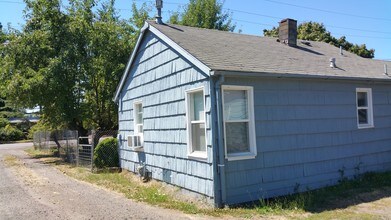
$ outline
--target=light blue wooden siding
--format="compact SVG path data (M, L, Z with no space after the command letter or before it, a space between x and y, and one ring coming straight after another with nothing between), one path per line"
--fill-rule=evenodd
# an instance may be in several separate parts
M203 73L157 38L151 33L147 33L143 40L120 96L119 129L121 137L120 144L120 157L121 167L134 172L141 162L145 162L153 178L209 196L213 198L213 177L210 123L210 100L208 76ZM189 159L187 153L187 144L185 90L200 87L205 87L206 120L208 143L207 151L208 157L207 161ZM133 134L133 101L142 101L144 124L144 152L138 153L131 150L127 145L127 136Z
M344 177L350 178L358 174L370 171L381 171L391 169L391 85L347 81L283 79L249 79L227 78L224 84L231 85L249 85L254 87L255 113L258 155L255 159L234 161L226 161L227 203L235 203L292 193L297 186L299 191L316 188L337 183L343 171ZM358 129L356 111L356 88L372 88L375 127L367 129Z

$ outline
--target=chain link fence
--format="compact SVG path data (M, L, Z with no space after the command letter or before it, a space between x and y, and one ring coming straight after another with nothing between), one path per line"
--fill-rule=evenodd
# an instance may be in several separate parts
M59 130L55 131L41 131L34 133L34 148L42 150L51 150L56 152L66 162L91 169L92 172L106 168L118 167L119 165L117 139L105 140L111 138L116 138L118 132L116 130L100 131L102 130L90 131L86 136L79 136L78 131L68 130ZM96 147L99 149L95 151Z
M76 164L77 155L78 141L78 132L73 130L58 130L54 131L39 131L34 133L33 142L36 149L51 151L53 151L65 161L72 164Z
M119 165L118 144L117 139L111 139L117 137L118 131L114 130L107 130L105 131L99 130L92 132L93 153L94 152L92 159L91 167L92 171L98 171L101 169L106 169L120 166Z

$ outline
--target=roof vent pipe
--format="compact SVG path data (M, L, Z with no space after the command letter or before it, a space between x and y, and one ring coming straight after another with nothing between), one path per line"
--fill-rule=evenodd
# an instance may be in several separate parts
M387 75L388 75L387 68L387 64L384 64L384 74Z
M343 55L342 45L341 47L340 45L340 55Z
M162 20L161 11L162 7L163 9L163 0L156 0L156 6L157 10L156 23L159 24L163 24Z
M336 67L335 63L336 59L334 58L330 58L330 66L331 68L335 68Z

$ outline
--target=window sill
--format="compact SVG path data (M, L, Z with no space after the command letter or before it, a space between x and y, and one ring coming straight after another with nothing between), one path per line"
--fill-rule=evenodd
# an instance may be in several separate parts
M199 152L195 151L197 152L193 152L189 154L188 153L188 158L192 159L201 160L206 160L207 158L207 153L205 152L197 151Z
M243 160L250 159L255 159L256 155L257 154L251 153L243 153L241 154L232 154L227 156L226 159L229 161Z
M131 149L136 152L144 152L144 147L142 146L138 147L132 147Z
M365 129L370 128L374 128L374 125L362 125L357 127L359 128L357 129Z

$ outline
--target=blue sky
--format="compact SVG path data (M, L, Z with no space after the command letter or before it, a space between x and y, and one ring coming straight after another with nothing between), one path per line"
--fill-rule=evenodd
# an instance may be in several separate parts
M348 41L358 44L366 44L368 48L375 48L375 58L391 60L391 0L329 0L325 1L303 0L292 1L286 0L225 0L224 6L225 10L232 12L233 22L236 23L236 31L241 29L243 34L262 35L262 30L271 28L277 25L280 20L284 18L292 18L298 20L299 23L306 21L322 22L334 37L346 36ZM23 10L25 6L22 0L0 0L0 22L5 26L10 22L12 27L19 28L24 24L23 14ZM164 1L163 12L163 21L167 20L173 11L182 10L183 5L189 0L168 0ZM122 18L128 19L131 15L131 0L117 0L116 5ZM150 4L155 1L141 0L134 1L139 5L143 2ZM156 12L152 10L152 15Z

